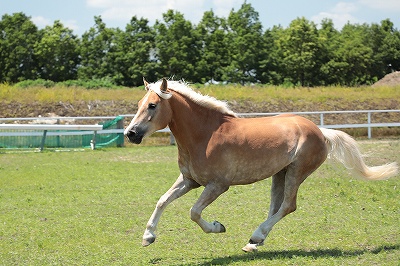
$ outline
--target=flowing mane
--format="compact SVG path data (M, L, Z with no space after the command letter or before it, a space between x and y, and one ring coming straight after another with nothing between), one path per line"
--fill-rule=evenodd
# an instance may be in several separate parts
M196 103L204 107L218 111L224 114L230 115L236 117L238 116L229 108L227 103L223 101L218 100L213 97L207 95L203 95L194 91L186 82L182 81L168 81L168 88L173 91L177 92L187 97ZM151 90L154 85L154 88L159 88L162 82L161 80L149 85Z

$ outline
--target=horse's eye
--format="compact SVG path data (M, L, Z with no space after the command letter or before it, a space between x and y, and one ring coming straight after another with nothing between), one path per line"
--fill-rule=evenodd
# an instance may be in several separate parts
M148 108L149 109L154 110L155 109L157 105L153 103L149 103Z

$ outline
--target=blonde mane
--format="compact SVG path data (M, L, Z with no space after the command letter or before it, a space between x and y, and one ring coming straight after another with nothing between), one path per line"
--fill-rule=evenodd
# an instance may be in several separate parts
M174 81L168 80L168 88L173 91L177 92L187 97L196 103L204 107L218 111L224 114L234 116L238 116L231 110L230 110L227 103L223 101L218 100L213 97L207 95L203 95L194 91L186 82L182 81ZM151 90L154 85L154 88L160 88L162 80L157 82L149 85Z

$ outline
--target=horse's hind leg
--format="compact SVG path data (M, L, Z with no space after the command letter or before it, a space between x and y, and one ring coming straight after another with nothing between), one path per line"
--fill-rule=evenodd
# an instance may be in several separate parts
M283 172L279 173L273 177L273 181L272 196L274 198L271 202L270 212L267 220L260 225L255 231L252 236L249 242L243 249L244 252L253 251L257 250L257 246L262 245L265 239L275 224L288 214L296 210L296 201L298 189L300 185L305 178L295 178L298 176L293 166L289 166L286 173L285 177L283 178ZM283 193L283 201L282 198L282 191ZM280 200L281 202L280 207L279 204Z
M275 214L279 209L282 204L284 198L285 178L286 172L286 168L276 174L272 176L271 197L270 208L268 214L268 218Z
M204 232L209 233L221 233L226 231L225 227L220 223L216 221L210 223L201 218L201 214L203 210L223 193L228 190L229 186L223 185L221 184L209 183L205 188L200 196L198 200L191 209L190 213L191 219L195 222L201 227Z
M143 236L143 240L142 245L147 246L153 243L156 237L155 232L157 225L162 213L165 209L169 203L183 195L192 189L200 186L190 179L184 178L182 174L181 174L173 185L159 200L156 205L156 207L147 224L145 232Z

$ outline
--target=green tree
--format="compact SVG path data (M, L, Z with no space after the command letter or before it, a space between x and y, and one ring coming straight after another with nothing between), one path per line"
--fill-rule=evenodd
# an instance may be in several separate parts
M116 66L115 62L118 51L117 50L118 35L121 34L121 30L117 29L107 28L105 23L102 20L100 16L94 16L95 25L83 34L80 48L81 64L78 70L78 77L81 79L102 79L107 78L113 81L121 79L121 75L115 67Z
M400 70L400 35L399 31L394 28L394 24L388 19L385 20L381 21L381 24L372 24L369 31L368 42L373 52L371 69L371 76L376 80L380 79L386 74L394 70Z
M321 27L318 33L320 45L320 55L319 59L321 64L319 75L315 77L318 81L318 85L338 85L346 83L343 74L347 67L348 67L348 63L343 61L342 55L337 51L340 51L341 43L340 36L340 32L335 29L332 19L324 19L321 24Z
M250 4L245 2L237 12L233 10L231 11L227 21L228 27L228 31L226 35L226 40L229 57L229 65L224 70L224 79L231 82L237 82L241 83L250 82L257 82L257 72L259 68L259 62L262 45L262 26L259 20L259 15Z
M282 71L282 59L283 57L278 45L280 37L284 32L284 29L280 26L275 26L271 29L267 29L263 35L262 46L260 53L259 63L259 67L257 73L257 78L260 82L264 84L268 84L279 85L283 83L284 77Z
M341 85L347 85L351 86L365 84L371 82L372 78L369 71L372 63L372 57L373 53L372 48L368 45L367 34L368 27L366 24L362 25L354 25L347 23L342 29L340 37L340 41L341 45L338 50L338 55L340 55L340 59L338 61L342 62L342 80L345 82Z
M15 13L11 15L6 14L2 16L2 20L0 22L0 82L8 82L12 83L28 79L37 79L37 61L35 58L34 49L34 45L38 40L39 36L37 27L33 23L30 18L23 13Z
M76 35L74 35L71 29L65 28L61 22L58 20L54 22L53 26L47 26L41 31L41 38L35 45L35 55L38 61L39 67L39 76L44 79L51 80L56 82L75 79L77 78L77 67L79 63L79 40Z
M200 55L201 57L196 66L201 82L214 81L221 81L223 73L222 69L227 66L228 58L228 53L225 35L226 27L226 23L225 19L217 17L212 10L211 11L207 11L203 14L203 18L197 26L195 30L202 44L199 48L201 52Z
M124 32L118 35L119 37L116 44L116 54L115 67L118 72L118 78L116 81L117 84L127 86L138 86L143 84L143 77L145 77L149 80L156 80L157 66L153 53L155 44L154 32L148 24L148 20L142 18L138 20L135 15L127 25Z
M199 78L195 66L199 60L200 56L199 42L194 31L192 23L184 18L183 14L173 10L169 10L163 14L163 22L157 20L154 26L156 33L156 56L159 64L160 72L159 71L160 76L174 77L174 78L179 79L183 78L193 82L198 82Z
M319 69L317 57L318 57L320 46L319 48L317 28L315 24L302 17L293 20L280 38L280 43L283 55L283 63L282 67L285 75L294 84L298 84L302 86L310 86L314 85L313 77L315 76Z

